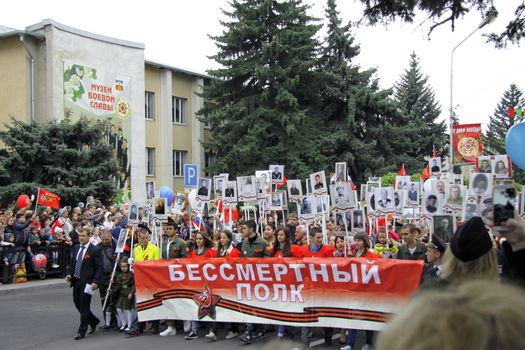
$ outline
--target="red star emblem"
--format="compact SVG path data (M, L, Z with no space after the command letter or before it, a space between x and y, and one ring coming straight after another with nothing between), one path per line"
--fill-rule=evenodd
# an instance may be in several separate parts
M193 300L197 303L199 307L198 312L198 318L201 319L207 316L211 317L212 319L216 319L216 312L215 307L219 302L221 298L220 296L212 294L211 289L205 284L202 292L198 294L192 296Z

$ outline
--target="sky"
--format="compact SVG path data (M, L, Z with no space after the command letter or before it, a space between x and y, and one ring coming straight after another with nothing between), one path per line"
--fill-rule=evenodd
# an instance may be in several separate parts
M145 59L202 73L209 69L218 67L216 62L208 58L216 52L216 47L208 35L220 35L223 29L219 20L227 20L220 10L229 8L227 0L122 1L118 0L107 1L93 0L83 3L59 0L48 1L34 0L21 0L4 2L0 17L0 25L20 29L49 18L66 25L94 33L145 44ZM355 61L364 69L376 68L381 88L391 88L408 66L410 54L414 51L419 57L422 72L429 77L429 82L441 107L441 120L448 120L450 104L450 65L452 49L479 26L482 17L474 10L456 23L456 29L452 32L449 23L439 27L427 38L429 23L422 23L423 15L412 24L398 22L387 26L354 26L353 31L356 43L360 44L361 52ZM512 16L515 5L522 0L494 0L500 13L496 21L477 31L455 51L453 75L453 106L461 124L482 123L485 128L504 92L513 83L525 90L525 61L519 54L524 52L517 46L510 46L505 49L496 49L483 38L482 34L501 31ZM338 8L344 22L350 21L354 23L362 17L361 4L353 0L337 0ZM326 1L306 0L311 5L309 15L323 20ZM320 31L319 35L322 39L324 34Z

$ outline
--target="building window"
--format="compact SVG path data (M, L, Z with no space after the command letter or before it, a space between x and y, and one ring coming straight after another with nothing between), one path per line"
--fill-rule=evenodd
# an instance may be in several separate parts
M205 153L204 155L205 165L204 163L205 171L205 176L209 176L211 175L208 171L208 167L214 163L214 156L209 153Z
M155 118L155 94L154 92L146 91L145 94L145 119L150 120L154 120Z
M149 176L154 176L155 174L155 148L146 148L146 175Z
M173 176L180 177L184 176L184 164L186 164L187 160L187 151L173 150Z
M172 121L173 123L182 124L186 124L187 99L184 98L174 97L172 99Z

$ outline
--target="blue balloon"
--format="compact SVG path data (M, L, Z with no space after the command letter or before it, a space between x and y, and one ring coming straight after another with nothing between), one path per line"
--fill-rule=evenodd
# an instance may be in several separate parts
M161 199L162 198L166 198L168 206L171 206L173 201L174 196L174 192L173 191L170 187L166 186L164 186L159 189Z
M525 122L524 122L513 125L508 131L505 139L505 143L506 151L511 160L515 164L521 169L525 170Z

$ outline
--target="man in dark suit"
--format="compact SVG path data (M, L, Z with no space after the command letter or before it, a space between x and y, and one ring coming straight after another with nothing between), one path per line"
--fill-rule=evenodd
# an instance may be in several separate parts
M86 228L82 228L79 233L79 244L72 249L71 262L66 275L66 281L70 282L73 289L73 298L75 306L80 314L80 324L77 335L73 339L78 340L84 338L89 326L90 328L88 334L92 334L95 330L100 321L90 310L91 296L92 291L96 290L101 282L103 267L102 256L98 247L90 243L90 230Z

